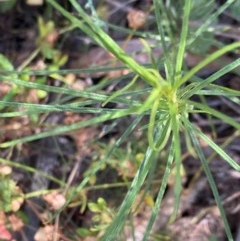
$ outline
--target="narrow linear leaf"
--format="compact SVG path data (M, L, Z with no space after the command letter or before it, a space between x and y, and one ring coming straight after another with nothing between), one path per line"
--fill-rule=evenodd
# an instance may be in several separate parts
M190 133L193 144L195 147L197 153L200 160L205 173L207 177L209 183L212 190L212 192L218 207L223 221L225 230L229 241L233 241L233 236L232 238L231 230L229 226L223 206L218 192L217 187L212 175L206 159L200 145L198 140L195 134L195 130L193 125L188 121L187 120L187 125L189 129L189 133Z
M187 92L186 93L184 96L185 99L189 98L193 95L198 93L199 90L203 89L203 88L208 86L209 84L218 79L222 76L231 71L240 65L240 58L236 60L225 66L215 73L209 77L207 79L203 80L199 83L193 88ZM238 90L238 96L240 92ZM236 93L237 91L233 92Z
M155 203L153 207L152 213L147 226L146 230L144 234L143 241L147 241L152 228L155 221L159 212L159 211L164 194L165 193L168 182L169 177L171 172L172 165L174 157L174 146L172 143L168 156L168 158L164 174L162 179L162 183L159 190Z
M224 54L240 47L240 42L235 42L235 43L228 45L220 49L209 56L194 67L177 83L176 82L177 86L178 87L182 85L187 81L195 74L200 70L206 66L210 63L218 58Z
M192 101L188 101L189 104L196 107L197 108L201 110L202 110L203 113L207 113L212 115L222 120L223 122L227 123L237 129L240 130L240 123L236 121L232 118L212 108L207 106L208 105L203 105L203 104Z
M23 143L43 138L51 136L53 136L61 134L78 129L92 125L93 125L112 119L114 119L129 115L130 114L134 114L134 110L130 110L122 111L120 110L114 113L108 113L104 115L95 117L91 119L85 121L81 121L70 125L64 125L60 127L37 134L6 142L0 144L0 148L5 148L16 145L16 144Z
M215 151L226 161L227 161L230 166L231 166L236 170L240 172L240 165L235 162L222 148L215 143L207 136L199 130L194 126L192 126L192 128L196 134L200 137Z

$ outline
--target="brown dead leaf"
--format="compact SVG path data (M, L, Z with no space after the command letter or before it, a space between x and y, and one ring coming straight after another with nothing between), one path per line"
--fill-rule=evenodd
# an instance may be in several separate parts
M6 218L5 213L2 211L0 211L0 226L5 224L5 220Z
M88 127L77 130L71 131L69 134L74 140L76 144L78 152L85 155L89 154L91 152L91 148L87 145L89 141L93 140L98 133L95 128L86 128ZM87 119L87 117L83 117L76 113L68 112L66 112L65 115L64 120L64 124L73 124L77 122L83 121Z
M56 190L52 191L53 192L46 194L48 195L44 195L43 199L55 210L57 210L63 206L65 204L66 200L63 194L60 193Z
M81 119L80 115L77 114L72 112L65 112L64 117L64 124L69 125L70 125L77 122L81 121L82 117Z
M13 212L17 212L19 210L23 203L24 202L23 193L19 186L15 186L14 195L16 195L16 198L15 196L11 203L11 208Z
M24 201L23 197L18 197L20 198L16 198L12 201L11 206L13 212L17 212L20 208L22 205Z
M17 215L13 214L9 216L8 219L11 224L11 229L14 231L19 231L24 227L24 223L23 222Z
M4 176L9 175L11 172L12 174L12 167L11 167L7 165L0 165L0 174Z
M60 235L57 230L56 232L54 225L53 227L53 225L48 225L44 227L39 229L35 235L34 238L35 241L52 241L53 239L53 237L57 236L57 240L59 240Z
M69 85L70 87L73 83L74 85L74 83L76 80L76 75L72 73L68 73L67 75L66 73L65 79L65 83Z
M11 84L7 82L1 82L0 85L0 97L2 100L3 96L4 96L10 92L12 88L12 84Z
M59 35L58 31L56 30L53 31L46 36L46 41L52 46L54 46L58 39Z
M39 60L35 63L33 64L35 65L31 66L31 70L42 70L46 69L46 63L41 59ZM33 81L35 80L35 77L36 76L32 76L34 79L32 79L30 80Z
M31 91L30 89L26 98L26 101L30 103L39 103L39 98L37 92L37 90L35 89L31 89Z
M42 0L27 0L26 3L27 5L34 6L38 6L43 5L44 1Z
M118 171L118 175L123 177L126 178L130 178L135 176L136 171L136 167L132 161L128 160L124 161Z
M76 80L71 86L72 89L81 91L82 90L86 89L88 85L86 82L87 81L80 80Z
M19 138L25 136L30 135L37 129L33 127L32 127L28 118L29 117L24 116L20 117L12 118L13 119L9 120L9 123L5 124L4 127L3 132L1 136L2 137L5 139L10 140Z
M134 29L138 29L144 26L146 22L147 18L147 14L144 12L140 10L133 10L129 12L127 16L128 24L130 28Z

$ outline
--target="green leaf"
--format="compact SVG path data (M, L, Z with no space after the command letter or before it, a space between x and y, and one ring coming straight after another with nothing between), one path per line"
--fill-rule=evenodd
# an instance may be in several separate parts
M15 5L17 1L15 0L6 0L4 1L0 1L0 13L4 13L12 9Z
M192 124L188 121L186 121L186 126L188 126L192 141L197 153L200 160L205 173L212 191L214 197L219 210L223 221L225 230L229 241L233 241L233 239L227 218L222 204L220 196L218 192L217 186L215 182L211 173L211 171L208 165L208 163L202 150L202 148L196 136L196 129L193 124Z
M209 17L213 12L217 6L216 5L216 1L214 0L198 0L196 1L192 1L192 7L190 17L191 21L199 21L207 20Z
M240 172L240 165L235 162L224 150L210 139L210 138L200 131L195 127L193 126L192 128L198 136L199 135L216 153L217 153L232 167L239 172Z
M41 90L37 90L37 95L39 99L42 99L46 97L48 93L47 91Z
M213 32L209 32L205 31L207 32L202 32L200 36L195 39L191 44L189 48L190 51L194 53L202 55L206 53L208 53L207 52L213 43L214 39L214 34ZM191 31L194 33L194 30Z
M82 237L87 237L91 235L91 233L88 229L84 228L79 228L75 231Z
M229 9L231 14L238 20L240 21L240 13L239 15L240 11L240 1L238 0L238 1L236 0L230 7Z
M0 201L0 211L2 211L7 212L12 211L12 202L14 198L15 195L16 197L16 183L7 177L3 176L5 177L0 176L0 194L1 192Z
M100 208L102 209L106 207L107 205L106 201L102 198L100 198L102 197L98 198L97 202Z
M6 57L2 54L0 54L0 70L5 70L12 71L14 70L14 66L12 64L8 59L7 57Z
M92 203L92 202L88 204L88 209L89 207L90 211L94 212L98 213L96 212L101 212L102 211L98 204L94 203Z

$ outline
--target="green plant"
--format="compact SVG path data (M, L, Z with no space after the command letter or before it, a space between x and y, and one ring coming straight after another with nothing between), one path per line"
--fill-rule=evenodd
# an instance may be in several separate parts
M176 217L181 193L181 145L180 134L184 133L188 146L200 160L209 182L224 223L228 240L233 240L223 207L219 195L204 154L199 143L199 139L203 140L236 170L240 171L239 165L223 150L188 120L191 113L202 113L217 118L239 130L240 124L232 118L204 104L193 101L190 97L197 96L220 95L239 104L235 98L240 95L239 91L213 84L217 79L240 65L240 59L235 60L207 78L200 81L194 81L194 77L197 72L221 56L240 47L240 42L220 47L217 51L211 54L191 69L187 70L184 65L184 54L207 29L210 23L214 21L221 12L234 1L228 1L219 9L211 14L203 25L197 29L195 34L189 36L189 20L193 5L191 0L181 1L183 6L181 30L178 36L174 34L174 24L170 24L169 16L165 16L162 22L162 15L166 7L162 1L153 0L157 26L163 50L163 57L158 61L154 61L150 67L141 65L123 51L102 29L103 24L95 15L90 17L75 0L68 0L79 14L79 18L74 16L53 0L46 1L60 12L69 21L72 28L79 28L95 41L118 59L133 73L128 76L132 79L126 87L109 95L103 93L101 84L94 87L94 94L92 88L82 91L78 91L61 87L54 87L39 83L25 82L16 77L1 76L17 85L68 95L79 98L72 103L64 103L43 105L11 102L4 101L0 103L14 107L22 106L28 110L24 111L13 112L11 116L27 114L34 112L43 113L54 111L72 111L82 113L94 113L98 116L71 125L63 126L37 134L19 139L10 141L0 144L0 147L4 148L25 142L30 141L48 136L55 135L92 125L129 116L136 116L134 120L105 156L91 170L81 183L72 191L72 198L83 189L90 179L107 161L112 152L124 141L141 122L142 118L147 115L149 119L147 135L148 141L148 146L141 164L123 201L114 219L103 236L102 240L116 240L130 211L136 197L151 169L156 163L158 153L163 150L169 145L168 157L162 183L159 190L143 240L147 240L160 206L167 184L168 179L173 165L175 165L175 205L172 220ZM111 102L121 104L125 107L121 109L97 108L88 106L100 102L104 104ZM78 70L79 72L90 71L108 71L107 67L98 69ZM166 77L161 76L159 71L160 63L163 63ZM140 81L145 81L146 87L139 89L137 85ZM4 117L6 113L0 115ZM12 113L7 113L9 117ZM70 202L70 198L65 206Z
M9 212L13 211L14 212L18 211L18 210L23 202L23 197L22 192L21 190L11 178L9 174L11 174L12 170L9 166L5 165L0 165L0 191L1 195L0 200L0 211Z
M96 214L93 216L93 220L96 224L91 230L92 232L101 231L107 228L112 221L112 220L114 216L114 212L107 207L107 205L106 201L102 198L98 198L97 202L95 203L91 202L88 204L90 211L91 211ZM100 224L100 225L98 224L99 222Z
M6 1L1 1L0 4L0 13L4 13L10 10L15 6L16 2L16 0L8 0Z

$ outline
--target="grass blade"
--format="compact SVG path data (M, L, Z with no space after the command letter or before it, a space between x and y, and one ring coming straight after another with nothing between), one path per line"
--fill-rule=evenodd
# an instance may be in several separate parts
M154 153L153 149L149 147L141 164L132 183L126 196L119 209L116 217L109 227L104 235L101 239L103 241L115 241L123 227L124 222L131 209L133 203L147 175L150 168L151 163L155 153Z
M94 117L93 118L88 120L82 121L69 125L64 125L51 130L46 131L44 132L14 140L6 142L0 144L0 148L4 148L16 145L17 144L31 141L39 139L46 137L53 136L61 134L78 129L89 126L93 125L109 120L118 118L129 115L135 113L129 110L120 110L118 111L114 113L108 113L100 116Z
M172 143L171 147L168 157L167 163L164 174L162 179L162 183L155 202L153 208L152 213L147 226L146 231L143 238L143 241L147 241L149 237L149 235L155 220L156 220L160 207L164 194L165 193L168 182L168 179L170 175L173 161L174 157L174 146Z
M191 123L189 122L187 122L186 126L188 126L191 137L193 144L194 145L202 166L207 177L209 183L212 190L213 195L215 199L216 203L218 207L223 221L226 233L229 241L233 241L233 238L231 232L222 203L218 192L217 187L214 180L209 167L207 163L207 161L202 150L198 140L195 134L195 129Z
M197 93L197 91L198 91L209 85L209 84L218 79L222 76L231 71L240 65L240 58L236 60L225 66L215 73L209 77L207 79L203 80L195 86L195 87L185 93L184 98L188 99L189 98L193 95Z
M220 49L209 56L194 67L178 82L176 87L178 87L182 85L187 81L195 74L200 70L218 58L226 53L231 51L240 47L240 42L235 42L235 43L228 45Z
M185 2L184 9L184 13L182 25L180 41L178 49L177 58L176 56L177 61L176 62L175 73L176 77L174 81L178 82L181 77L182 64L183 64L185 50L187 41L188 31L189 19L191 7L191 0L186 0Z
M235 162L228 154L215 143L207 136L199 130L194 126L192 126L192 128L197 135L201 138L217 153L231 166L236 170L240 172L240 165Z
M188 101L189 104L193 106L194 106L202 111L202 112L211 114L212 115L220 119L224 122L227 123L232 126L238 130L240 130L240 123L236 121L232 118L227 115L223 114L223 113L216 110L212 108L197 102L192 101Z

